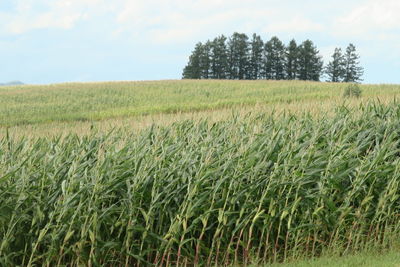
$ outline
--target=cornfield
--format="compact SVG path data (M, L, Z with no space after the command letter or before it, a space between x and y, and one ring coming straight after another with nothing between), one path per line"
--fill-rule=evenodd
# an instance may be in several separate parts
M396 103L389 105L370 103L356 108L338 107L334 115L317 117L308 114L271 116L261 114L233 115L228 119L217 122L187 120L167 126L152 126L135 133L116 129L106 134L94 131L90 135L80 136L72 134L65 137L26 139L6 136L0 140L0 266L73 265L88 265L139 266L243 265L283 261L300 257L317 256L329 249L338 250L342 253L373 247L388 247L400 237L400 106Z

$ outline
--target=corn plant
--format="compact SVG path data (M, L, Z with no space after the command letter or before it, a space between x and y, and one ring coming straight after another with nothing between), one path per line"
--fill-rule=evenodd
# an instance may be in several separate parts
M275 262L309 256L317 256L329 249L343 253L374 247L388 247L399 237L400 219L400 108L397 104L387 105L370 103L353 110L343 107L338 108L333 116L314 117L308 114L294 116L289 114L273 117L262 114L251 114L247 116L233 116L229 119L212 123L205 120L198 122L188 120L168 126L152 126L138 133L117 129L107 134L95 133L85 136L69 135L65 137L26 139L17 139L7 135L0 142L0 266L68 265L75 266L133 266L242 265Z

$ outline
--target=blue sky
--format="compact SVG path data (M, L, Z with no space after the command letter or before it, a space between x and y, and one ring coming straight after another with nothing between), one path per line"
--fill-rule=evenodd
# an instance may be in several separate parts
M314 41L327 62L335 47L345 47L351 42L355 44L361 57L361 64L365 68L364 83L400 83L400 0L326 0L322 1L264 0L96 0L0 0L0 82L16 80L35 84L78 81L140 80L180 79L182 70L196 42L203 41L221 34L230 35L235 31L260 34L265 41L275 35L286 42L293 38L300 42L309 38Z

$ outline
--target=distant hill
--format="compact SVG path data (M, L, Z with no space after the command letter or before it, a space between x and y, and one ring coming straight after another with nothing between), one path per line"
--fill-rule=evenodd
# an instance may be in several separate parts
M24 83L20 81L10 81L12 82L4 83L0 83L0 86L6 86L19 85L23 85Z

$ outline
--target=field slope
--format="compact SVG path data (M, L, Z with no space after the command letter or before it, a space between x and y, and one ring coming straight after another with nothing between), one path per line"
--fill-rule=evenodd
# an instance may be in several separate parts
M227 108L241 105L293 103L335 101L342 101L341 96L346 85L342 84L292 81L186 81L123 82L97 83L72 83L49 85L0 87L0 126L9 126L60 121L66 122L71 121L94 120L161 113L173 113L181 111L192 111ZM400 85L363 85L363 94L365 98L374 98L378 97L386 99L399 95Z

